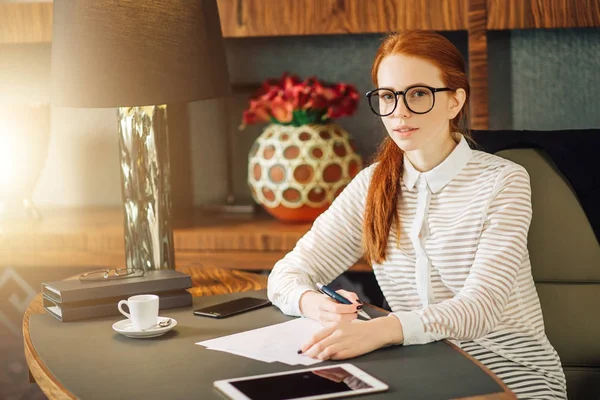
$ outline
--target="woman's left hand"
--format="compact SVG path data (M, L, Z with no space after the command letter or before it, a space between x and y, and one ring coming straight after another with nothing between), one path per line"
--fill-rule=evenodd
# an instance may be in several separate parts
M385 318L366 321L358 320L354 320L350 322L344 322L327 327L318 332L305 344L301 348L302 353L310 357L322 360L332 359L333 360L340 360L355 357L372 351L389 344L390 333L385 328L390 329L390 326L384 327L375 327L376 324L383 323ZM392 324L391 329L395 328ZM393 321L384 321L389 323ZM400 328L396 325L396 329Z

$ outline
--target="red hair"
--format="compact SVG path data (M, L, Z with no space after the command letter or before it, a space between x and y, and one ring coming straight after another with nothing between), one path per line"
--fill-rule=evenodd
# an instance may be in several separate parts
M377 164L373 174L367 197L363 226L363 244L366 260L371 263L381 263L385 261L389 235L392 225L396 224L398 234L397 238L399 243L400 231L400 221L397 205L398 199L401 194L401 181L403 170L403 151L387 136L382 143L375 157ZM395 54L401 54L418 57L431 63L439 68L444 85L455 90L462 87L466 93L466 100L464 106L455 118L449 122L450 132L459 132L470 139L467 127L467 113L470 88L465 70L465 65L462 55L452 43L440 34L430 31L414 30L391 34L384 39L378 50L372 66L372 80L377 88L377 74L381 61L387 56Z

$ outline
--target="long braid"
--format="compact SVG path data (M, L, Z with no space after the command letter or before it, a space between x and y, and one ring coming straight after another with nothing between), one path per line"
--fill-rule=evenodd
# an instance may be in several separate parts
M387 136L380 147L376 160L379 164L375 168L368 193L363 224L363 247L365 251L365 258L370 262L382 263L385 259L389 233L392 226L396 224L398 234L400 221L397 209L397 204L401 191L401 181L403 169L403 151Z

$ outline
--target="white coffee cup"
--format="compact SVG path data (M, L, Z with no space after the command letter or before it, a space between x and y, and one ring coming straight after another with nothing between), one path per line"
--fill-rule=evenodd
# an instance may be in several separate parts
M131 296L126 300L119 301L118 306L119 311L125 316L132 321L134 329L139 330L146 330L154 327L158 324L159 302L159 298L157 295L149 294ZM127 305L129 309L130 313L125 312L122 307L123 305Z

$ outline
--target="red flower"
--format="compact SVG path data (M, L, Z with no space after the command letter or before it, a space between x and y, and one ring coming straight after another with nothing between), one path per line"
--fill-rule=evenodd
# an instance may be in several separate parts
M338 118L342 116L350 116L355 112L359 97L355 87L346 83L328 84L319 80L313 76L302 81L295 75L291 75L285 72L280 79L266 79L250 99L248 109L243 112L243 125L272 121L283 124L301 125L307 123L325 123L331 118Z
M281 123L288 123L292 121L293 115L293 107L292 103L288 101L282 96L277 96L271 103L271 114L275 119Z

